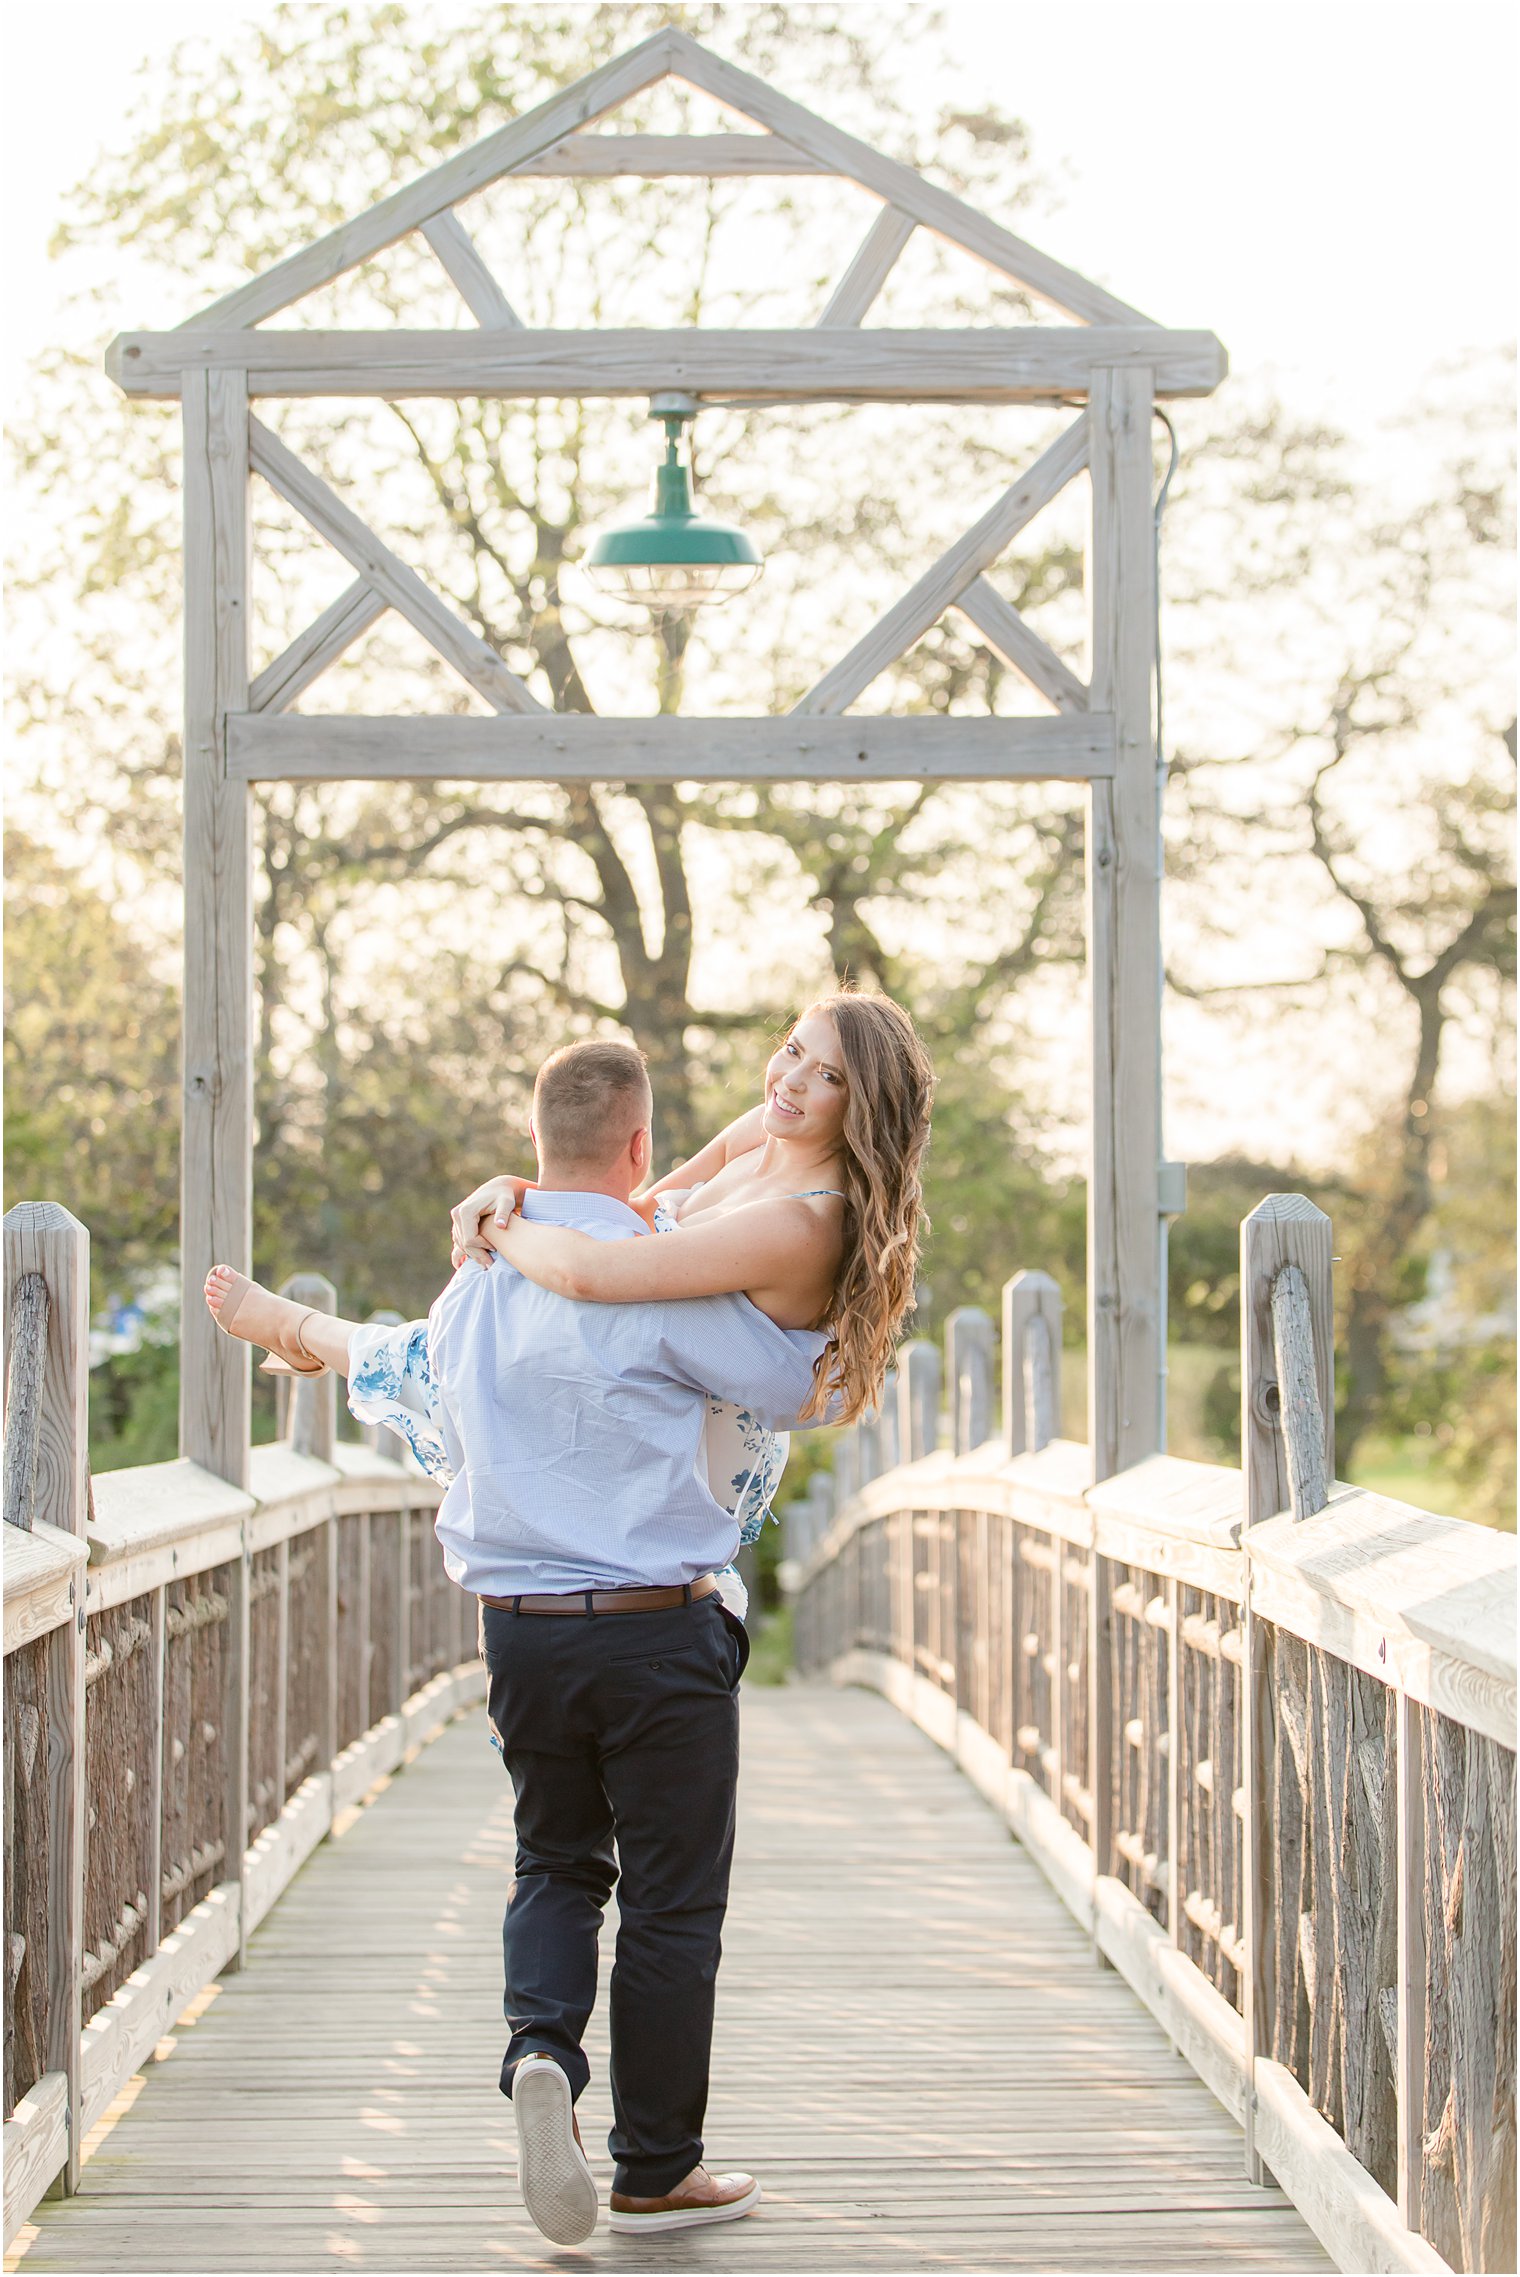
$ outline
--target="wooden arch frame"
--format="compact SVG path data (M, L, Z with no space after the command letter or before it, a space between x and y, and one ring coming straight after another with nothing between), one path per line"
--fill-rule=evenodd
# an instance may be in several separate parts
M1161 1148L1159 796L1151 703L1154 620L1150 421L1155 400L1211 393L1227 367L1212 333L1167 331L912 170L870 148L674 29L665 29L211 305L174 331L120 335L106 366L127 396L182 399L185 449L185 930L181 1452L239 1486L247 1481L250 1412L249 1353L217 1332L199 1293L213 1260L250 1266L252 1214L252 783L293 779L1068 779L1088 784L1087 920L1092 1034L1088 1303L1089 1421L1097 1478L1159 1450L1163 1435L1165 1224L1181 1203ZM1072 403L1081 407L1064 433L785 716L748 720L614 719L556 714L249 409L256 396L641 396L668 389L785 400ZM824 173L850 178L882 199L880 214L813 327L793 331L535 331L524 327L453 210L459 201L512 173L571 176ZM847 706L951 606L1053 705L1048 718L852 719ZM1091 668L1084 684L982 575L1021 528L1085 466L1091 478ZM388 608L406 616L497 716L396 720L292 716L287 707ZM352 564L357 580L280 657L251 679L248 649L248 487L256 470ZM862 331L861 322L915 228L934 231L1076 320L1061 326ZM478 322L476 331L256 330L264 321L413 231L421 233ZM671 137L584 131L638 92L672 75L705 92L764 131Z

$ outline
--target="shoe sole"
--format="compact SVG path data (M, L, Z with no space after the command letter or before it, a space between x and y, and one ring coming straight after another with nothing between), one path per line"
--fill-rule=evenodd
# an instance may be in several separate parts
M704 2206L644 2214L609 2211L608 2222L611 2230L626 2234L684 2229L736 2220L748 2214L758 2206L763 2196L761 2186L757 2183L745 2196L726 2205Z
M520 2064L514 2076L512 2102L518 2140L520 2188L528 2214L541 2234L556 2244L568 2246L581 2244L596 2228L600 2203L595 2181L574 2134L569 2083L563 2071L552 2061Z

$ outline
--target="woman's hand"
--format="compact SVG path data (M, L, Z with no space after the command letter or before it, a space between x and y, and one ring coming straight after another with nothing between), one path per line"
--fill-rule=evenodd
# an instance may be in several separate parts
M502 1228L521 1206L523 1197L533 1186L533 1182L508 1174L487 1179L451 1211L452 1261L455 1269L468 1260L486 1268L492 1263L495 1252L481 1236L482 1222L489 1218Z

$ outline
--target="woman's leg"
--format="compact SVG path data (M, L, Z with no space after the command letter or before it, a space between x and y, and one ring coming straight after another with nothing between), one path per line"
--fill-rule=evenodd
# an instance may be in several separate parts
M348 1375L350 1339L361 1324L302 1306L250 1282L235 1309L236 1316L226 1332L267 1349L279 1350L282 1344L294 1339L298 1349L340 1374ZM214 1315L220 1316L241 1277L226 1265L213 1266L205 1284L205 1298Z

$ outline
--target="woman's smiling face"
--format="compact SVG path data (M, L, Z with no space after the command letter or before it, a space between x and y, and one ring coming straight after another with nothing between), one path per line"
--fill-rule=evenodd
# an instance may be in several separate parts
M805 1138L824 1148L839 1141L849 1095L837 1027L827 1013L809 1012L802 1017L772 1057L766 1069L764 1128L769 1135L791 1139Z

